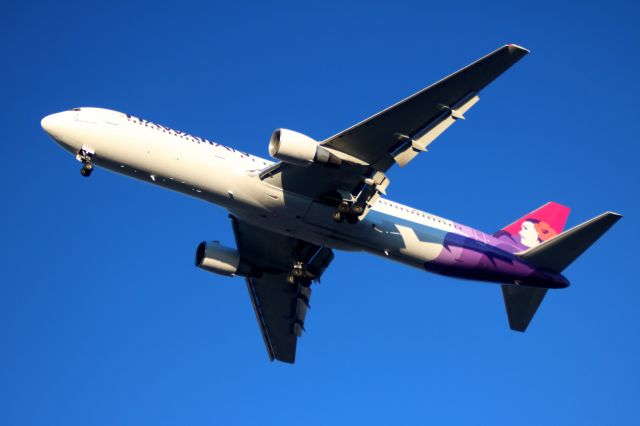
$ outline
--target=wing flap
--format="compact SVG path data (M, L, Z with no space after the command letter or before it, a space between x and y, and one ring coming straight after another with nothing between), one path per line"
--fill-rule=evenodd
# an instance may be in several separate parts
M419 154L426 151L428 146L439 136L455 122L460 119L465 120L464 114L474 105L479 101L479 95L472 93L460 102L452 107L442 106L443 113L423 129L419 131L412 137L400 135L400 139L405 139L398 146L391 151L391 155L396 163L402 168Z

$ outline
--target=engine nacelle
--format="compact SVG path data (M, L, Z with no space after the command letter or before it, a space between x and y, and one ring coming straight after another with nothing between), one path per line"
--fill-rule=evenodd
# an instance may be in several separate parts
M238 275L245 276L249 273L250 269L246 263L242 261L237 250L222 245L218 242L214 241L208 242L204 241L197 246L195 261L195 265L200 268L207 271L227 276L231 276Z
M341 159L336 156L313 139L303 134L291 130L283 129L276 129L272 135L269 142L269 153L272 157L280 160L284 162L300 166L308 166L313 163L330 164L337 165L341 164Z

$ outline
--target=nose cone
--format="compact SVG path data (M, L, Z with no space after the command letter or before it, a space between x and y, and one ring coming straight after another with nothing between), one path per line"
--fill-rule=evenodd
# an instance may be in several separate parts
M77 133L74 129L74 122L73 113L68 111L48 115L41 120L41 125L44 131L56 142L67 151L74 153L79 149L79 141Z
M61 134L63 130L64 121L63 117L64 113L57 113L45 116L41 121L41 125L44 131L51 136L55 138Z

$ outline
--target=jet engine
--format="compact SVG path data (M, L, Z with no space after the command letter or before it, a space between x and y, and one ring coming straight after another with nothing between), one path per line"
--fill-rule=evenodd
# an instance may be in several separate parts
M197 246L195 261L195 265L200 268L207 271L227 276L239 275L244 276L248 275L250 268L246 263L242 261L237 250L224 246L216 241L208 242L204 241Z
M341 165L341 159L333 154L310 137L294 131L285 129L276 129L272 135L269 142L269 153L272 157L280 160L284 162L300 166L308 166L313 163L337 165Z

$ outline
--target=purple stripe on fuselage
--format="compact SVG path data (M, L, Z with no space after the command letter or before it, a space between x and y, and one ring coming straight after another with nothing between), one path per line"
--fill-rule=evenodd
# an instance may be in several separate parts
M451 222L451 232L445 232L443 244L444 248L437 258L423 264L427 271L449 276L460 278L506 284L515 284L527 286L549 288L563 288L569 285L568 280L560 274L555 272L538 268L525 262L514 254L528 249L508 235L493 236L463 225ZM427 235L444 232L424 224L408 220L381 212L372 212L376 217L379 213L383 222L411 227L416 230L416 234L423 233Z
M500 248L476 239L453 233L449 233L445 236L444 249L438 258L431 262L425 262L424 266L426 270L444 275L468 279L499 283L516 284L535 287L552 288L563 288L568 286L569 282L560 274L538 268L528 264L515 255Z

